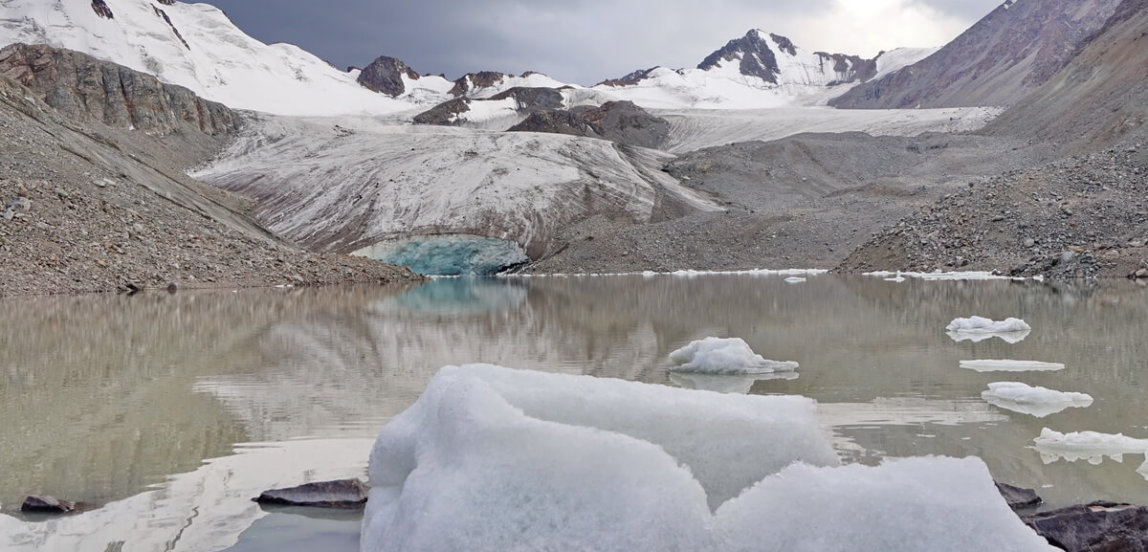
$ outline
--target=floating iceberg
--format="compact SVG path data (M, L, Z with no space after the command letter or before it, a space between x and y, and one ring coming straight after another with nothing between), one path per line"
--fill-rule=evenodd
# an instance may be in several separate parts
M1044 462L1049 463L1062 459L1073 461L1084 459L1093 464L1100 464L1106 455L1118 462L1123 462L1123 454L1142 454L1148 451L1148 440L1131 438L1120 434L1109 434L1090 431L1062 433L1043 427L1040 436L1034 439L1035 447Z
M1007 318L1002 321L995 321L984 317L975 316L968 318L955 318L945 329L950 332L992 334L1015 332L1031 331L1031 326L1021 319L1013 318Z
M701 340L694 341L685 346L670 353L669 358L676 365L671 367L670 371L716 374L762 374L778 372L792 372L800 366L797 362L768 360L753 352L746 342L739 338L725 338L709 337Z
M792 284L803 283L807 281L807 279L802 277L796 276L791 276L783 280L787 283Z
M486 365L442 368L413 407L393 419L381 432L370 459L371 494L364 516L361 549L365 552L551 550L631 551L822 550L1044 550L1043 541L1010 513L981 460L928 458L894 461L879 467L836 467L837 459L818 427L815 403L806 398L726 395L590 377L518 371Z
M1004 371L1011 372L1034 371L1059 371L1065 368L1065 364L1025 360L963 360L958 362L961 368L982 372Z
M1039 417L1044 417L1061 411L1071 407L1089 407L1094 399L1088 394L1072 392L1064 392L1052 390L1042 387L1034 387L1018 382L997 382L989 384L989 390L982 392L982 398L992 405L1009 410Z
M761 374L749 374L745 375L731 374L712 374L681 372L670 372L669 377L671 382L686 389L705 390L724 393L748 394L754 383L758 381L783 380L793 380L798 379L799 373L790 371Z

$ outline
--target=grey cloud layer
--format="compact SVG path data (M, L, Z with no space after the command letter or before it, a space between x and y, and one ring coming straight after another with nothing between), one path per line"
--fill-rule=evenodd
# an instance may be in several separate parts
M265 42L292 42L339 66L364 65L379 55L398 57L422 73L443 73L452 78L469 71L490 70L518 73L528 70L541 71L562 80L588 84L653 65L694 66L711 51L754 27L786 35L793 19L831 12L835 0L662 0L567 0L560 2L529 0L438 0L410 1L348 0L321 3L310 0L279 0L273 3L244 0L206 0L224 10L242 30ZM908 4L923 4L971 23L991 10L1000 0L904 0ZM793 37L799 46L818 48L815 37Z

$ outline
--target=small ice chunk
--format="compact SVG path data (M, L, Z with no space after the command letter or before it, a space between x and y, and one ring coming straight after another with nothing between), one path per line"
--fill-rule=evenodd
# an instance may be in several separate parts
M987 318L976 316L968 318L956 318L946 327L946 331L953 332L990 334L1029 331L1032 329L1025 321L1015 318L1007 318L1002 321L995 321Z
M985 550L1024 552L1057 550L1020 521L997 491L985 463L977 458L922 457L887 461L877 468L856 464L829 469L796 464L763 481L717 511L715 522L718 534L724 536L715 550L735 552L774 550L792 552L816 552L838 550L897 552L920 551L962 551Z
M803 283L807 281L807 279L802 277L794 276L790 276L792 277L787 277L784 281L787 283L792 284Z
M1009 410L1038 417L1044 417L1072 407L1089 407L1093 402L1093 398L1088 394L1073 392L1064 392L1052 390L1042 387L1034 387L1020 382L996 382L988 384L990 390L982 392L982 398L992 405Z
M964 369L968 369L980 372L1005 371L1010 372L1035 371L1059 371L1065 368L1065 364L1026 360L987 360L963 360L959 362L959 366Z
M1042 461L1049 463L1062 459L1073 461L1084 459L1093 464L1100 464L1105 456L1109 457L1118 462L1122 462L1124 454L1141 454L1148 451L1148 440L1131 438L1120 434L1109 434L1090 431L1063 433L1043 427L1040 436L1034 439L1035 448L1041 455Z
M671 367L670 371L716 374L759 374L779 372L792 372L800 366L797 362L768 360L753 352L746 342L739 338L726 338L708 337L701 340L694 341L685 346L670 353L669 358L676 365Z

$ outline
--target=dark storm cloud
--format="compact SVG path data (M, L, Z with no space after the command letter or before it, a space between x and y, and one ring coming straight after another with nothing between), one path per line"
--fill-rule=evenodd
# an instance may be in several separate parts
M808 41L815 50L829 36L842 43L842 36L833 37L833 21L851 1L852 9L874 0L662 0L566 0L560 3L535 0L433 0L415 1L345 0L319 3L312 0L280 0L272 2L245 0L208 0L225 11L240 28L263 42L292 42L340 67L363 66L381 54L397 57L421 73L445 73L451 79L469 71L490 70L517 73L535 69L565 81L588 84L654 65L680 67L696 65L706 54L753 27L790 35L801 46ZM953 28L952 18L967 26L992 9L1000 0L889 0L894 5L930 7ZM902 44L880 42L881 29L872 29L881 48L891 48ZM818 29L818 19L825 18L825 29Z

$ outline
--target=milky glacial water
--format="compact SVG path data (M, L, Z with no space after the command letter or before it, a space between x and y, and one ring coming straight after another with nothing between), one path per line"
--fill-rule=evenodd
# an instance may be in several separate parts
M882 458L932 454L982 457L998 480L1034 488L1053 506L1102 499L1148 503L1148 481L1141 472L1142 453L1073 462L1032 448L1043 427L1061 432L1094 431L1148 439L1148 406L1142 385L1148 374L1148 289L1125 281L1090 289L1027 282L889 281L878 278L815 275L798 284L777 275L637 276L446 280L404 290L371 287L0 299L0 550L356 550L358 521L354 515L262 508L249 500L267 488L342 477L364 477L368 453L379 428L413 402L440 366L472 362L737 392L805 395L818 400L821 422L844 462L878 463ZM707 336L740 337L765 358L800 362L797 377L711 378L667 373L669 351ZM1092 405L1038 416L988 404L980 394L999 380L1093 395ZM953 317L1024 318L1034 329L1022 339L957 340L944 332ZM88 503L84 513L52 518L25 518L17 511L24 496L35 492ZM969 360L1023 360L1064 364L1059 371L982 371L960 367Z

